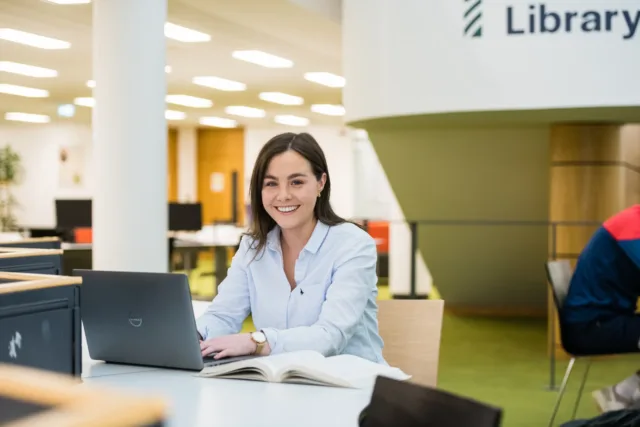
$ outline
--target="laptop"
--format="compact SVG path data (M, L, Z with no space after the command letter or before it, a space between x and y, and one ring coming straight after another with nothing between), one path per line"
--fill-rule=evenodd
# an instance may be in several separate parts
M230 363L234 361L256 357L252 355L226 358L214 360L212 355L202 358L187 275L182 274L166 273L125 272L73 269L73 275L81 277L83 281L80 294L80 308L89 354L92 359L113 363L193 370L201 370L205 367Z

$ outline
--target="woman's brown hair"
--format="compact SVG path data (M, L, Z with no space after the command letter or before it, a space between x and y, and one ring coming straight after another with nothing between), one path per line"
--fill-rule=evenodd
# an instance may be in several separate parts
M336 214L330 204L331 181L324 152L315 139L309 133L293 133L289 132L275 136L266 143L259 153L252 173L250 185L250 198L252 218L252 223L248 235L253 238L252 248L256 249L256 255L265 247L268 234L277 224L264 208L262 200L262 188L267 170L272 158L289 150L294 151L306 159L309 163L316 179L320 180L323 174L326 174L326 183L316 202L314 210L314 216L323 223L330 226L348 222Z

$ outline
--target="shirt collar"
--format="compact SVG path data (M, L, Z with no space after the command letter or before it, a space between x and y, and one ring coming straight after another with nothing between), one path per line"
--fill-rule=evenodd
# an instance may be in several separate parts
M330 227L318 220L310 238L303 249L314 254L317 252L324 241L326 237ZM267 234L267 247L272 250L277 251L281 251L280 238L280 228L276 226Z

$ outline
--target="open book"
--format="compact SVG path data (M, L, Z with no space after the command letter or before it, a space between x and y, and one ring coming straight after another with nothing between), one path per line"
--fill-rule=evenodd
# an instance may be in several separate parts
M297 351L243 360L217 366L206 367L197 375L201 377L251 380L273 382L307 384L351 388L365 388L373 386L378 375L398 380L406 380L411 377L399 369L375 363L359 357L350 355L342 355L326 357L315 351Z

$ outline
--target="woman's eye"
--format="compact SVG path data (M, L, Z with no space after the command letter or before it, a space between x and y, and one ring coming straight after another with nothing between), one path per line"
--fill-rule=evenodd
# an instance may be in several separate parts
M299 180L295 180L291 182L295 186L303 185L304 183L303 181Z
M274 182L268 182L264 184L266 188L267 187L271 187L276 185L276 183Z

